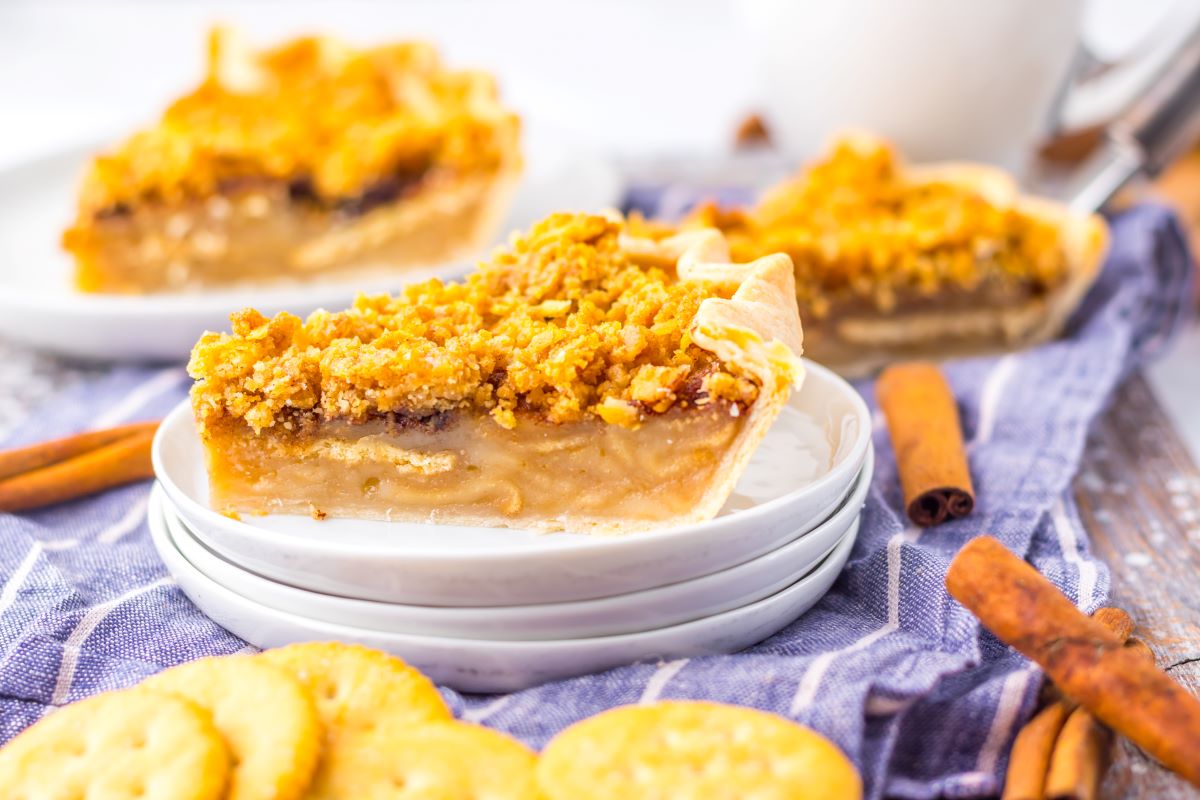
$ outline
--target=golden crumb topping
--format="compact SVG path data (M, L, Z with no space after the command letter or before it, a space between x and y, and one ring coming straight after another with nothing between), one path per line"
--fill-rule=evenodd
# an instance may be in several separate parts
M532 412L554 424L596 418L615 424L636 425L644 415L719 400L744 405L754 401L759 387L752 379L693 344L690 326L704 298L730 296L733 290L705 282L680 280L672 268L636 263L618 246L623 223L602 216L555 214L497 253L461 283L428 282L408 287L400 296L360 296L351 309L336 313L317 311L305 321L284 312L270 320L252 309L232 315L233 334L206 333L193 352L188 372L197 380L192 399L202 424L226 416L243 419L257 431L272 426L298 411L354 421L391 413L420 417L466 407L487 411L502 426L513 427L519 412Z
M246 179L302 180L320 197L333 199L356 196L376 182L438 168L456 171L493 170L515 155L518 120L500 106L494 82L484 73L445 70L431 45L408 43L358 50L326 38L302 38L259 54L244 48L228 33L218 28L210 37L208 76L198 88L172 104L155 127L135 134L112 153L95 159L85 182L83 206L92 212L146 199L173 201L211 194L225 183Z
M767 194L758 205L748 210L722 211L710 204L698 208L683 225L687 227L717 227L726 234L735 261L742 261L781 251L791 255L796 269L798 298L806 312L818 317L826 315L833 300L859 297L889 310L901 291L930 295L949 287L971 290L990 280L1019 280L1037 289L1053 287L1066 277L1067 266L1057 227L1007 203L997 204L979 190L962 183L907 172L890 148L878 142L855 139L839 142L830 155ZM644 224L646 233L655 233L653 224Z

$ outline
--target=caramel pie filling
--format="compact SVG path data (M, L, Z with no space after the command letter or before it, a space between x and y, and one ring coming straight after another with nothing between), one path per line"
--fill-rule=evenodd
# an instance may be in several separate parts
M569 527L605 526L610 521L654 523L684 514L701 499L744 421L736 406L725 405L665 413L634 430L593 420L557 425L522 417L510 430L485 417L451 412L414 425L378 420L362 423L331 422L312 425L299 434L283 431L255 435L245 426L232 424L209 429L206 434L212 506L222 512L287 513L443 523L492 524L498 519L511 526L553 530Z
M360 196L332 206L297 196L290 183L257 180L201 200L187 200L175 205L151 204L118 207L98 216L94 223L67 231L64 240L77 259L76 284L80 290L127 294L183 290L235 284L267 284L363 274L438 263L472 254L484 245L479 233L490 233L496 220L496 180L490 176L459 179L450 175L430 176L393 193Z

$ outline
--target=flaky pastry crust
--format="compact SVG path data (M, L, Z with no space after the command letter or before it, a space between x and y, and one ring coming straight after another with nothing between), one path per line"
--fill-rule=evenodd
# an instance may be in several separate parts
M697 345L755 378L760 388L744 425L718 466L712 487L686 522L708 519L718 514L756 449L789 398L792 389L802 384L804 372L799 356L803 351L803 333L795 298L794 268L788 255L775 253L742 265L732 262L728 244L719 231L710 229L682 233L656 242L629 236L623 241L626 250L675 261L682 280L699 280L737 288L730 298L709 298L703 302L694 319L692 335Z

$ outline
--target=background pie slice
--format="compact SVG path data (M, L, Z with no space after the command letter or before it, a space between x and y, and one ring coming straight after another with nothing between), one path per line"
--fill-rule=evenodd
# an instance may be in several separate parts
M1097 215L1074 212L1057 202L1021 195L1013 179L1001 170L981 164L956 163L908 165L880 138L858 133L839 140L825 157L768 191L754 207L724 211L711 204L699 207L682 224L682 229L716 227L725 233L735 259L747 260L770 253L786 252L795 264L799 305L805 320L808 356L845 374L862 374L896 359L964 355L1034 345L1056 336L1099 272L1107 246L1107 224ZM662 235L676 229L651 223L645 230Z
M471 255L487 244L503 214L520 170L518 118L501 105L493 79L484 73L446 70L431 45L410 42L359 51L327 38L303 38L258 54L220 28L211 35L207 78L196 90L174 102L155 126L133 135L112 152L94 159L85 176L75 223L63 236L64 247L76 258L76 287L89 292L144 293L249 283L269 283L435 264Z
M731 263L725 239L715 230L690 231L658 242L629 236L620 217L561 214L546 219L502 249L461 284L430 282L410 287L400 296L360 297L352 309L334 314L319 311L304 321L284 313L270 320L251 310L233 316L233 334L206 334L195 348L189 369L197 381L192 394L197 424L205 445L214 506L225 512L281 512L586 531L629 531L708 519L719 511L761 439L802 377L801 331L790 259L777 254L743 264Z

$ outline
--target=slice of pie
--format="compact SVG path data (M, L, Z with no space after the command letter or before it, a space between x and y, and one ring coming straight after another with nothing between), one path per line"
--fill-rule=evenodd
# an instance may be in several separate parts
M1004 172L983 165L956 163L907 167L884 141L865 135L853 135L838 142L829 155L770 191L751 209L723 210L710 203L697 209L681 227L717 227L726 234L734 260L749 260L769 253L786 252L794 261L800 310L805 320L807 355L847 373L860 373L899 358L925 356L943 357L1031 345L1056 336L1100 269L1107 242L1107 227L1099 216L1071 212L1064 205L1020 195L1012 179ZM664 235L679 228L642 225L644 234Z
M223 512L276 512L584 531L628 531L705 520L720 510L752 453L802 377L801 331L790 259L779 253L744 264L731 263L725 240L716 230L694 230L658 242L629 236L620 217L557 214L515 238L461 283L425 282L397 296L361 297L347 312L316 312L305 321L284 313L270 320L250 309L233 315L233 334L208 333L196 344L189 367L196 422L206 450L213 507Z
M199 88L173 103L156 126L133 135L111 153L95 158L85 175L75 224L63 234L63 245L76 258L76 287L86 292L147 293L246 283L259 284L436 264L477 253L494 233L519 173L519 120L500 104L494 81L482 72L447 71L430 45L412 42L359 51L325 38L304 38L261 53L252 52L220 28L211 35L207 77Z

